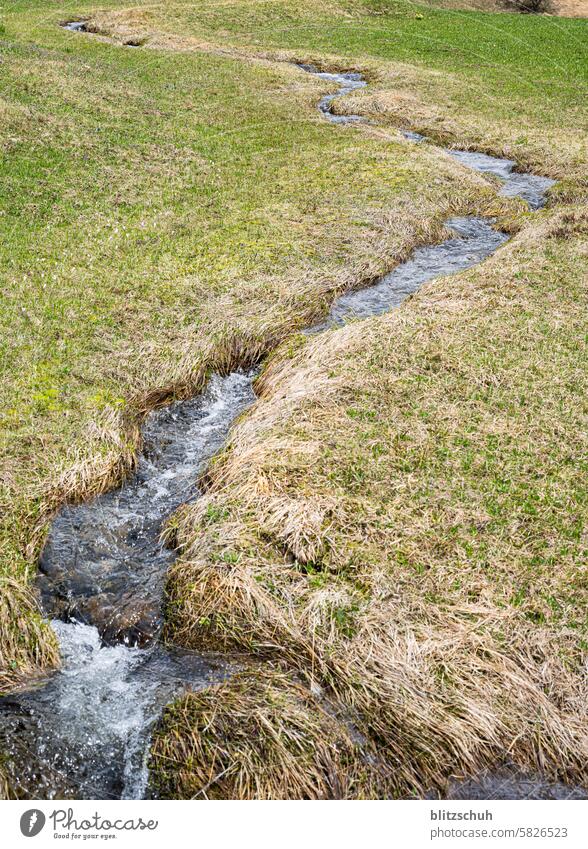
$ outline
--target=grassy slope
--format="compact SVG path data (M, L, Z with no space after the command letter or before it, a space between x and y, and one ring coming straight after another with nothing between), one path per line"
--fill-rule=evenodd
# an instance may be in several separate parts
M167 31L180 44L189 37L224 44L253 46L262 51L273 48L346 57L349 63L360 63L374 70L384 91L391 89L393 96L375 99L380 111L388 109L428 132L458 129L460 139L474 134L478 143L486 134L494 145L510 144L518 158L532 158L543 167L560 159L567 170L587 164L585 140L586 112L583 106L587 94L586 22L513 14L490 14L437 9L400 0L353 0L346 2L309 3L230 0L222 3L207 0L197 5L180 2L164 6L146 6L140 17L135 13L110 19L112 24L134 26L148 36ZM368 92L362 97L369 102L373 95Z
M531 224L478 270L430 284L394 314L353 325L278 352L260 382L261 400L232 436L232 444L212 470L207 496L185 512L176 533L187 549L172 571L169 633L184 645L245 649L287 664L337 702L337 714L349 717L384 764L345 792L355 795L413 794L434 786L442 790L446 776L475 772L506 753L522 767L543 768L551 776L586 782L586 653L588 642L586 458L588 454L586 391L588 216L563 212ZM172 710L155 745L155 763L165 794L192 795L215 750L226 753L231 769L210 792L222 796L246 795L251 788L250 764L269 741L252 736L247 753L241 740L225 735L227 699L238 699L239 679L206 696L185 697L177 711L190 713L193 701L217 717L213 724L194 722L192 733ZM298 792L293 771L263 788L269 796L289 796ZM262 716L274 702L271 679L256 708ZM294 751L274 720L275 749ZM338 793L317 781L313 794ZM301 720L293 718L288 727L292 735ZM188 752L193 773L184 764Z
M18 3L4 22L3 150L6 193L2 222L8 242L3 385L5 481L4 573L21 591L39 540L32 534L45 507L108 485L130 461L137 412L171 392L197 387L207 366L263 351L321 308L330 291L378 272L420 239L438 234L438 221L451 207L484 209L483 184L434 151L402 145L393 132L340 130L321 123L312 108L321 84L283 66L247 62L219 54L287 50L320 60L322 53L368 68L376 82L361 106L386 121L418 124L438 136L452 134L493 150L505 139L521 161L540 162L547 173L571 175L564 199L579 196L586 175L581 125L585 80L580 59L584 23L445 12L381 3L243 3L163 4L100 18L103 31L139 35L155 50L134 51L62 32L53 22L84 13L83 3L70 10L33 3ZM338 650L357 635L356 617L372 597L370 588L337 573L293 565L300 598L324 588L327 598L283 628L283 612L273 599L292 583L292 563L284 570L276 553L293 548L303 565L308 496L320 502L307 537L323 545L325 515L319 481L299 475L302 502L268 522L268 538L260 540L238 487L217 497L237 506L235 550L211 549L204 573L197 562L190 587L176 575L172 588L177 603L170 633L184 641L225 641L224 622L238 621L227 636L259 651L277 639L305 675L309 634L332 628ZM482 729L479 714L466 722L482 740L471 748L451 744L464 725L451 725L433 768L423 752L379 788L397 792L440 777L449 764L472 768L519 730L523 696L509 725L499 705ZM406 760L411 738L390 740L389 703L405 692L389 678L379 700L359 700L352 668L342 672L318 656L316 674L348 703L358 699L358 722L385 751ZM385 417L373 444L341 424L373 417L360 389L341 382L342 403L357 413L327 419L316 432L325 446L332 442L361 469L384 452L396 422ZM360 570L375 569L385 597L396 590L396 569L381 560L382 545L365 548L373 530L368 521L357 540L336 517L356 508L353 471L326 496L337 551L354 550ZM568 728L547 692L546 752L559 749L570 775L576 767L571 747L584 752L573 693L581 630L577 621L562 663L553 660L553 682L567 686L564 709L572 714ZM365 333L345 334L320 356L345 361L347 340L354 371L382 348L390 358L373 367L376 386L392 369L389 318L372 322L360 355L353 346ZM19 622L7 615L0 639L8 676L51 658L35 656L34 646L44 646L26 614ZM193 601L204 597L226 568L238 602L242 585L269 615L237 606L207 620L193 614ZM562 242L566 263L557 252L540 254L529 281L542 272L568 289L581 273L581 237ZM443 663L416 674L433 686L431 728L447 725ZM185 543L214 522L224 535L231 532L230 515L212 505L204 517L189 515L179 535ZM560 320L572 354L551 364L580 374L572 301ZM277 688L291 706L293 687L272 679L265 692L246 686L262 717ZM378 465L387 473L373 497L375 515L386 507L394 487L396 459ZM247 770L252 762L247 740L240 770L220 791L226 794L251 794ZM157 742L167 759L176 743L192 746L189 729L179 734L171 721ZM191 778L166 769L166 793L192 794L197 767ZM263 564L267 546L276 577L249 581L249 556ZM452 543L442 534L433 571L442 575L453 563ZM448 472L437 457L419 459L434 486ZM543 736L524 734L519 757L535 761ZM524 491L535 467L515 450L513 461ZM496 357L508 361L517 330L508 321ZM556 391L548 380L528 386L538 408ZM279 491L294 473L297 461L268 473ZM287 428L294 457L313 448L303 428L295 441ZM515 625L530 622L515 596L505 606ZM443 605L425 611L440 635L447 626ZM447 452L460 464L469 452L459 432ZM479 577L481 563L460 540L461 557ZM379 777L367 776L348 792L370 794ZM310 735L302 746L306 760L312 735L303 706L296 722ZM289 776L300 762L300 736L294 733ZM436 414L422 400L411 413L417 422ZM537 700L536 667L529 660L528 692ZM481 363L481 386L492 385L490 361ZM460 351L473 357L476 338L463 336ZM414 709L409 706L401 727L414 734ZM318 476L329 478L329 457L319 456ZM230 564L241 563L242 531L249 545L242 572ZM283 785L264 784L264 793L288 791L286 770ZM408 545L416 531L410 522L398 534ZM414 356L421 359L429 335L419 335ZM441 391L443 385L436 366L424 370ZM454 492L443 503L450 515L460 503ZM310 794L337 792L319 780ZM412 647L422 645L426 631L410 635ZM520 655L505 656L521 676ZM553 534L537 523L536 542ZM489 687L497 703L505 698L501 687ZM552 633L567 635L570 617ZM524 232L532 246L537 222ZM467 641L455 651L471 656ZM526 303L511 303L516 316ZM503 325L487 324L490 336ZM405 489L400 508L411 502ZM358 379L369 385L369 370Z
M169 636L187 645L247 649L285 664L335 704L299 701L293 714L291 685L272 678L252 696L250 681L237 679L214 692L181 700L167 715L154 744L154 765L161 792L168 795L256 796L412 794L432 785L442 789L449 773L472 773L509 753L519 765L585 783L587 752L584 667L588 633L586 609L585 389L587 220L573 207L540 214L493 260L456 281L434 283L397 313L311 342L302 340L279 353L259 385L263 397L213 471L208 496L179 520L175 535L186 550L170 579ZM347 108L373 110L381 119L414 123L439 137L461 136L484 148L508 152L555 175L569 177L559 201L578 199L585 192L586 162L580 126L585 126L582 22L568 29L546 20L455 15L395 8L372 28L364 18L307 14L301 26L299 6L249 4L246 23L242 4L232 5L235 17L191 16L194 37L230 40L343 55L372 70L380 90L357 99ZM310 728L310 717L325 711L352 718L373 757L358 776L359 750L350 755L342 723L337 731ZM231 734L231 719L252 711L267 734ZM319 754L325 738L350 768ZM417 69L383 62L390 57L419 62ZM278 776L262 763L285 763ZM308 787L300 788L299 772L310 775ZM270 20L269 14L282 15L283 29ZM309 769L308 745L317 747ZM440 38L423 50L433 31Z
M132 461L138 413L166 396L197 389L208 368L256 356L322 308L332 290L381 271L416 243L439 233L439 219L456 203L460 172L452 163L441 164L433 153L423 160L410 145L328 128L313 108L320 87L306 75L287 66L243 62L225 55L132 51L62 31L56 24L68 14L58 5L19 3L3 19L0 227L2 232L1 379L2 522L0 536L3 617L0 629L0 678L7 683L55 660L51 637L36 615L28 586L48 513L65 498L78 498L111 485ZM467 203L494 202L480 181L471 180Z

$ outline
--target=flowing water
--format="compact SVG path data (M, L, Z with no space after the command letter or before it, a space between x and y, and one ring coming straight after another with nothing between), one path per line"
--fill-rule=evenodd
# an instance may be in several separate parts
M507 235L494 229L486 219L477 217L451 218L445 224L455 236L439 244L415 249L407 261L398 266L372 286L344 294L336 299L325 322L313 327L310 332L317 332L343 324L351 319L361 319L380 314L400 305L402 301L417 290L427 281L439 276L453 274L478 264L508 239Z
M144 798L148 787L147 757L151 730L166 704L186 689L196 690L223 680L230 672L229 664L185 652L167 650L155 643L145 650L120 643L111 647L104 644L95 626L53 620L52 625L58 638L62 657L62 668L44 686L0 700L0 748L5 758L4 765L21 796L34 799L71 798L79 799Z
M85 622L97 626L105 641L142 645L152 641L161 626L161 602L165 574L175 554L160 543L160 536L165 522L179 506L198 496L196 482L210 459L223 446L231 422L255 400L252 388L253 373L234 372L226 377L212 376L203 395L171 405L149 414L142 429L143 447L135 472L125 485L81 506L65 506L53 522L41 559L39 583L44 609L52 618Z
M366 87L367 83L359 73L335 73L321 72L314 65L297 63L297 67L304 71L320 78L336 84L338 88L335 92L323 96L319 102L318 108L326 119L333 123L345 124L366 121L361 115L338 115L332 112L332 104L337 99L352 92Z
M228 664L189 653L166 650L155 641L161 624L165 574L175 555L159 541L165 522L180 505L198 497L197 481L212 456L220 449L235 418L253 402L253 372L235 372L223 378L213 374L204 393L191 400L175 403L149 414L143 428L144 447L134 474L123 486L80 506L63 508L53 522L40 564L39 586L45 613L51 617L63 660L61 669L42 688L0 700L0 750L7 758L7 769L15 786L29 798L142 798L147 788L146 756L151 729L165 705L186 688L196 689L224 679Z
M479 775L468 779L450 781L444 799L469 800L570 800L588 799L588 794L580 788L557 782L547 781L544 777L524 771L512 764L507 763L496 769L485 771Z
M463 165L480 173L493 175L503 183L498 194L507 197L519 197L527 202L530 209L536 211L545 204L547 190L555 184L555 180L543 176L516 171L516 163L512 160L492 156L474 151L446 148L446 152ZM426 141L426 137L416 132L408 130L401 130L402 135L409 140L418 143Z
M547 189L555 184L555 180L535 174L516 172L516 162L508 159L498 158L481 153L471 151L448 149L448 153L462 164L481 173L491 174L499 178L503 183L499 194L508 197L519 197L526 201L531 210L537 210L545 204L545 196Z
M87 32L86 21L72 21L66 23L61 26L68 31L79 32L83 33Z
M161 625L165 575L176 554L159 541L165 523L180 505L198 497L197 481L212 456L221 448L235 419L254 402L253 374L236 371L227 376L213 375L203 395L155 411L146 418L142 432L144 443L134 474L119 488L82 505L64 507L53 522L40 564L39 586L44 610L58 638L63 664L57 673L28 691L0 699L0 749L13 786L26 798L143 798L148 792L147 756L151 731L164 706L183 690L207 687L231 674L231 664L218 659L164 648L156 641ZM505 242L508 236L494 229L490 220L472 217L450 219L446 223L453 236L440 244L416 249L410 258L373 285L337 298L325 322L307 332L320 332L352 318L366 318L396 307L427 280L475 266ZM539 208L550 180L513 172L513 162L461 151L448 151L465 165L497 175L505 182L503 192L525 198L532 208ZM300 68L338 85L337 91L322 98L318 108L327 119L337 124L358 122L361 116L332 114L333 99L366 86L359 74L328 74L306 64ZM72 22L63 26L74 32L86 32L85 22Z

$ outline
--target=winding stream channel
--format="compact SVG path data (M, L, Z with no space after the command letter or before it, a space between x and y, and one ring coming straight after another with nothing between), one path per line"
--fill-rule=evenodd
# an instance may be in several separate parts
M161 628L165 575L176 554L159 540L166 522L180 505L198 497L197 480L214 454L223 446L234 420L254 403L253 372L236 371L226 376L212 375L205 391L196 398L171 404L148 415L142 428L144 446L134 474L119 488L79 506L65 506L54 520L42 555L38 582L43 608L57 636L63 660L60 670L32 689L0 699L0 748L13 786L23 798L144 798L150 794L147 762L151 733L165 705L185 690L207 687L231 674L231 662L164 647L157 640ZM323 322L306 332L318 333L352 320L376 315L396 307L426 281L478 265L509 238L494 228L492 219L470 217L447 220L452 236L440 244L419 248L403 263L369 287L340 296ZM541 207L552 179L516 172L514 162L468 151L446 150L465 166L500 178L504 195L522 197L532 210ZM334 99L367 85L359 74L325 73L305 64L300 70L333 82L338 90L322 98L318 107L326 119L338 125L362 121L361 115L335 115L331 110ZM529 796L556 797L560 786L501 780L508 798ZM84 33L85 22L71 22L65 28ZM483 798L496 797L498 791L486 785ZM424 137L406 130L406 136L419 143Z

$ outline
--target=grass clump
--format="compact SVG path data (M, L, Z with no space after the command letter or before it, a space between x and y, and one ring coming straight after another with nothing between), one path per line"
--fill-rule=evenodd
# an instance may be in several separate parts
M8 800L12 798L9 782L2 765L0 765L0 800Z
M379 773L374 760L363 757L349 730L329 714L318 698L290 676L278 670L266 670L262 676L254 669L236 673L230 681L199 692L189 693L167 709L154 737L151 759L156 795L199 799L317 799L381 797L386 794L386 780Z
M18 682L28 681L41 672L54 666L59 658L54 634L43 620L34 593L29 585L25 570L15 569L14 575L0 574L0 691Z

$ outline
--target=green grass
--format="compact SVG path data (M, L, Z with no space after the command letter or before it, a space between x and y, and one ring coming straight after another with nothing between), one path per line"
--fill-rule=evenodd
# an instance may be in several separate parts
M541 120L556 124L568 110L585 124L586 116L584 106L588 82L586 51L588 41L586 21L527 15L438 9L423 3L409 3L402 0L352 0L322 4L306 2L238 2L228 3L203 2L196 5L190 2L175 2L164 7L147 7L146 23L173 33L212 37L222 42L249 44L262 48L275 47L347 56L359 62L363 59L411 63L424 68L458 76L465 87L466 106L483 111L497 111L499 115L506 114L514 102L530 114L542 109Z
M204 3L196 4L175 0L170 10L154 7L153 17L168 21L168 29L178 32L176 22L181 21L185 32L195 34L206 30L225 37L250 37L258 43L301 48L316 47L324 51L358 56L362 54L384 59L416 62L427 66L479 77L481 60L486 67L501 66L504 74L515 83L524 84L534 71L556 86L567 87L568 81L560 77L562 68L577 80L588 81L588 71L583 61L586 29L586 21L527 15L434 9L425 3L409 3L402 0L353 0L334 3L256 2ZM517 70L522 71L522 79L517 79Z
M386 271L415 245L437 239L448 214L474 212L506 216L520 240L478 271L432 287L402 311L316 343L291 338L263 379L276 422L267 445L256 431L272 423L264 406L212 472L210 498L175 519L177 537L200 544L173 574L168 635L191 645L220 644L263 653L270 644L301 679L318 678L400 770L385 786L417 793L429 781L439 786L448 769L476 769L512 743L521 763L561 758L565 775L585 779L584 694L576 671L586 644L583 576L585 505L581 490L583 409L577 389L585 384L585 227L578 211L552 208L530 220L515 202L497 201L491 185L468 173L433 146L406 145L393 127L410 125L436 138L504 153L561 179L555 200L575 202L586 186L584 21L453 11L398 2L198 2L100 6L18 1L2 12L0 40L0 343L1 559L0 684L7 688L56 663L55 648L29 591L50 513L64 501L88 497L118 482L132 462L141 415L156 402L197 391L209 370L259 358L322 312L334 293ZM381 126L338 128L323 121L314 107L325 85L282 61L295 58L365 70L372 85L336 108L363 111ZM65 32L59 21L91 16L103 37ZM312 728L302 708L292 695L292 728ZM288 419L275 386L302 400ZM139 50L119 46L129 36L145 43ZM244 796L256 785L249 770L242 786ZM241 738L243 770L253 763ZM246 464L232 466L242 448ZM397 687L396 665L407 675Z
M212 53L132 50L62 30L58 22L82 13L84 8L20 2L3 14L0 151L0 450L2 461L0 552L4 577L26 583L34 576L36 559L49 512L65 499L77 499L114 484L130 461L138 413L170 394L195 391L208 368L256 356L322 309L331 290L382 270L418 241L439 230L439 221L456 203L459 174L451 163L442 163L438 180L435 156L424 159L408 146L344 130L333 132L314 109L320 85L290 66L253 63ZM31 612L31 630L6 620L2 674L7 682L53 654L50 637L39 643L39 618ZM466 205L492 199L471 182ZM22 648L14 657L15 640Z

